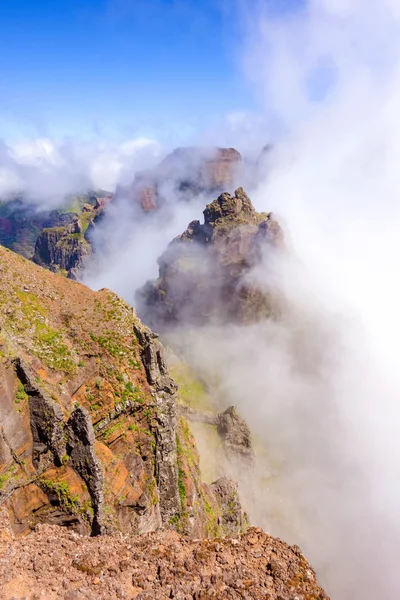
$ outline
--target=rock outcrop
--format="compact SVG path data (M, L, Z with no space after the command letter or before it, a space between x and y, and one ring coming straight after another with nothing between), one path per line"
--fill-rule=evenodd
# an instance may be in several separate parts
M98 221L103 217L105 209L112 199L111 195L99 197L96 193L90 193L68 200L61 209L49 211L37 211L20 199L0 203L0 244L45 267L76 279L83 267L85 262L92 252L90 235L91 231Z
M201 482L197 450L187 424L177 413L176 387L166 368L161 343L137 318L132 308L110 291L93 292L84 286L48 271L0 247L0 504L8 510L15 533L24 534L41 522L70 526L81 533L102 534L119 530L134 533L150 531L162 525L172 527L189 535L207 536L226 533L220 496ZM241 507L237 519L238 531L245 525Z
M180 405L179 408L179 413L184 416L190 422L196 422L216 426L218 434L221 440L227 459L239 467L251 469L254 465L255 455L253 447L250 429L244 419L240 416L235 407L229 407L223 412L215 414Z
M143 319L157 330L179 323L203 324L207 322L224 321L247 322L273 314L276 307L271 294L246 280L246 275L266 256L283 250L284 246L282 229L270 213L257 213L243 189L239 187L233 195L223 193L204 209L204 225L197 221L191 222L185 232L173 240L159 260L159 278L154 282L148 282L137 294L138 310Z
M170 154L154 169L137 173L133 182L130 186L118 188L116 196L128 198L133 202L141 207L144 212L150 212L156 210L164 204L166 195L173 193L174 199L181 198L187 201L201 193L211 194L234 187L242 164L242 158L239 152L232 148L210 148L177 148Z
M35 245L38 236L44 228L61 227L70 225L73 221L74 215L68 212L64 213L57 211L37 211L32 207L24 203L23 199L14 199L4 202L0 202L0 244L9 248L27 258L32 258L34 253Z
M84 262L92 253L92 248L90 243L85 237L81 229L79 221L77 220L69 226L65 227L45 228L39 235L35 245L35 250L33 258L34 262L42 266L47 267L56 272L65 272L68 276L72 270L75 273L83 268Z
M290 546L254 527L239 537L214 540L191 540L171 531L162 531L135 537L124 535L91 538L79 536L56 526L42 525L32 534L19 540L14 539L5 514L0 512L0 591L2 600L21 600L25 598L40 600L116 600L120 598L135 598L139 600L168 600L234 599L307 600L330 600L316 580L316 575L298 547Z

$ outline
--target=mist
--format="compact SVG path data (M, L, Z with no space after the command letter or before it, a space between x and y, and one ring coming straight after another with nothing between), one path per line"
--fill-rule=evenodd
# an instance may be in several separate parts
M248 77L280 126L281 136L274 149L269 176L251 195L257 210L273 211L290 238L291 257L271 261L271 256L249 276L260 286L273 287L287 300L282 320L245 327L210 327L170 338L205 380L220 382L210 392L223 404L235 404L249 423L260 447L259 462L275 466L273 475L249 490L242 486L242 495L249 504L252 520L302 547L332 598L399 598L400 584L396 576L398 543L400 536L399 484L400 380L398 359L400 334L398 259L400 255L399 175L400 53L399 9L393 2L309 2L294 15L270 14L261 3L257 14L244 13L250 32L244 64Z
M5 200L10 198L22 196L26 204L38 210L52 210L65 204L67 196L85 193L88 190L105 190L113 193L117 184L131 182L137 170L153 167L164 151L157 141L145 138L139 138L117 142L109 140L99 140L85 141L78 139L33 138L8 142L0 140L0 199Z
M332 598L374 600L381 596L394 600L400 596L400 584L396 575L400 523L399 494L400 372L398 362L400 337L398 259L400 255L399 174L400 143L397 128L400 121L400 25L397 7L391 2L311 2L299 8L297 14L270 14L262 4L244 16L250 32L243 62L245 73L279 130L266 179L250 191L257 210L273 211L284 229L291 252L285 258L269 257L248 276L261 287L272 288L286 300L282 319L246 326L220 325L172 331L164 339L207 381L217 409L234 403L251 426L258 452L258 466L251 487L238 471L242 497L252 521L302 548ZM121 263L121 277L127 278L127 261ZM180 231L197 215L194 207ZM177 216L174 229L182 222Z
M185 229L189 221L193 220L193 215L200 215L205 200L202 194L190 203L174 201L174 196L166 193L171 202L152 214L144 213L139 205L124 197L109 205L105 217L96 227L91 237L95 254L82 275L82 282L96 290L107 287L124 297L129 303L134 304L135 293L147 280L157 278L158 274L158 266L157 261L171 240Z

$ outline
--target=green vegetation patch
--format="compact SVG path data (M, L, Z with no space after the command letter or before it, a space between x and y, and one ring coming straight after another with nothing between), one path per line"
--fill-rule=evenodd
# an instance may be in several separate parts
M78 510L79 504L79 496L76 494L71 494L71 492L68 483L64 481L57 482L53 480L42 479L41 478L39 482L42 488L48 493L52 492L56 494L59 501L61 505L69 510L74 511Z
M125 385L121 395L121 402L125 404L129 401L139 403L144 403L144 400L141 388L137 386L134 386L133 382L128 381Z
M71 352L63 341L62 333L39 321L34 322L35 330L33 339L37 355L47 366L55 370L60 370L70 374L76 371L76 364Z
M114 437L116 433L118 438L121 435L126 435L127 426L126 419L122 419L112 423L105 431L104 434L104 438L107 442L111 437Z
M44 319L47 315L47 312L43 306L38 300L37 296L32 293L19 290L15 293L21 303L22 311L25 316L29 318L42 316Z
M46 323L48 312L47 308L41 303L39 298L35 294L26 291L16 290L15 293L20 303L20 309L22 314L18 319L15 314L10 319L10 324L13 329L16 325L20 333L29 334L29 341L33 351L39 359L41 359L45 365L54 370L60 370L67 373L74 373L76 369L76 363L71 351L66 344L64 336L62 331L54 329Z
M182 468L178 468L178 489L182 507L184 507L186 504L187 495L187 491L184 479L185 479L185 473Z
M97 336L92 332L90 335L91 339L96 342L109 353L112 357L116 357L124 354L124 353L121 347L121 341L119 336L111 332L106 332L105 335Z
M16 394L16 402L18 403L28 399L28 395L25 391L24 384L23 386L22 382L19 382Z
M0 476L0 491L5 488L8 482L12 479L16 472L16 468L15 464L12 464L8 469L6 472L1 475Z
M211 404L211 399L204 386L195 376L187 365L182 362L176 362L168 366L172 377L179 387L178 392L178 397L182 404L200 410L206 410L210 408Z

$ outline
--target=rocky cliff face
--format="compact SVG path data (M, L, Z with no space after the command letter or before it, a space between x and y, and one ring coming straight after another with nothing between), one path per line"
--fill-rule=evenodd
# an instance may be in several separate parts
M116 195L125 197L137 204L146 212L157 210L165 201L165 194L172 192L177 197L187 200L201 193L211 193L233 188L242 164L242 158L239 152L232 148L178 148L166 157L157 167L152 170L137 173L131 186L124 188L119 188Z
M9 248L27 258L32 258L37 238L41 231L45 228L69 226L72 223L74 214L70 213L61 213L58 211L36 212L33 208L28 206L20 199L4 202L0 202L0 244Z
M43 228L36 241L33 261L55 272L60 272L72 279L77 279L84 267L85 263L92 254L91 233L96 224L103 218L105 209L112 197L94 198L94 204L85 203L80 214L72 214L71 222L67 225L48 228Z
M75 278L82 268L85 261L92 251L90 240L90 232L97 222L102 218L105 208L112 199L111 195L99 197L95 192L82 196L76 197L66 203L64 207L58 210L37 212L19 199L0 203L0 244L11 249L25 257L33 260L42 266L58 271Z
M13 528L17 534L25 533L41 522L70 526L82 533L102 534L119 530L134 533L148 532L164 524L191 535L209 535L231 531L232 521L225 518L226 492L222 502L220 488L202 485L197 452L187 422L177 414L176 387L165 366L162 346L153 334L141 324L130 307L108 289L95 293L84 286L53 274L0 247L0 502L10 515ZM237 532L245 525L245 518L239 505L236 512ZM232 486L230 494L237 496Z
M290 547L258 529L248 529L248 521L240 503L237 485L225 475L207 485L202 482L197 448L188 422L197 420L214 426L226 458L251 470L255 458L249 428L232 406L218 414L207 413L186 402L169 373L159 338L140 322L133 309L109 290L94 292L0 247L0 596L6 600L27 598L57 600L145 598L270 598L274 600L329 600L317 583L313 571L297 547ZM192 270L188 284L198 285L196 296L209 284L208 261L222 271L224 285L236 294L240 274L258 260L263 249L282 247L282 232L271 215L258 215L241 188L233 196L223 194L206 208L204 225L192 224L170 247L162 261L159 285L171 277ZM231 314L237 316L238 299L232 299ZM169 313L159 313L168 321Z
M201 324L214 321L229 321L246 322L271 315L275 309L273 297L245 280L245 276L261 259L264 254L282 251L284 247L282 230L271 214L257 213L244 190L240 188L232 195L223 193L204 209L204 224L194 220L182 235L173 240L159 260L159 278L154 282L148 282L137 294L138 309L145 321L158 330L177 323Z
M92 248L90 242L84 236L79 220L66 227L61 227L47 228L42 231L37 238L33 260L42 266L47 267L56 272L65 272L69 277L75 278L74 274L82 269L85 261L92 253Z

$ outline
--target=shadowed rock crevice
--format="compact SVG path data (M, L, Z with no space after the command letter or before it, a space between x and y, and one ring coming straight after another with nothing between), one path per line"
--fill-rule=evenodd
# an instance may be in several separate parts
M97 535L103 533L104 529L103 521L104 515L104 475L102 467L94 449L95 441L95 436L92 423L89 412L81 407L76 407L66 425L67 431L67 439L66 450L67 454L70 458L72 467L81 477L85 482L91 497L93 513L92 534Z

